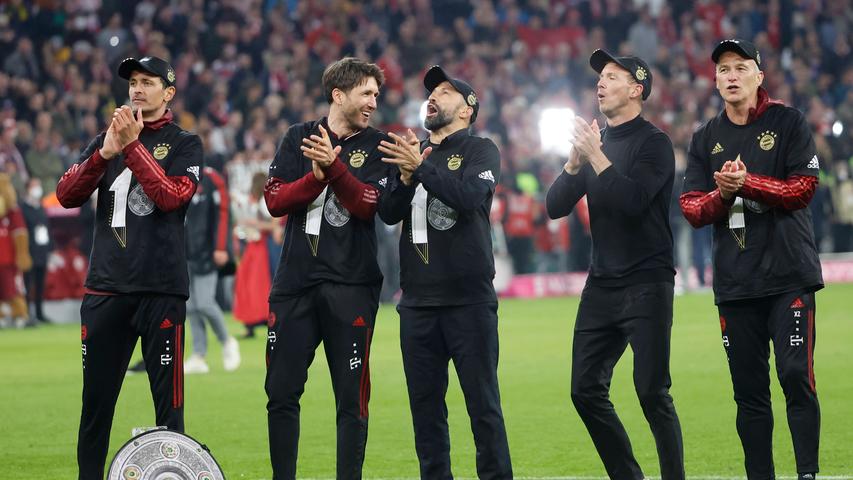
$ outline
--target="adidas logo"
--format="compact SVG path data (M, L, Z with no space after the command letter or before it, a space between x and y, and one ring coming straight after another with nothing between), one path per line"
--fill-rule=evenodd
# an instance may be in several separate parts
M486 171L482 172L478 175L479 178L490 181L495 184L495 179L490 169Z
M388 179L387 177L383 177L378 183L381 187L386 187L387 185Z
M193 174L197 181L201 180L200 179L200 167L198 166L191 166L187 168L187 172Z
M161 323L159 328L162 329L166 329L171 328L174 326L170 319L166 318Z
M812 169L818 169L819 167L819 161L817 155L814 155L810 161L807 166L807 168Z
M791 309L796 309L803 308L806 306L798 296L790 306Z
M362 316L358 316L352 324L352 326L357 327L362 327L366 326L365 322Z
M717 154L718 154L724 151L724 150L720 143L716 143L716 144L712 150L711 153L712 155Z

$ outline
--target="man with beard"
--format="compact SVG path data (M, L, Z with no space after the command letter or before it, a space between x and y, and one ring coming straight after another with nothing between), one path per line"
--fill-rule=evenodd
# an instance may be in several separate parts
M643 104L651 92L652 75L647 63L636 57L614 57L601 49L590 56L590 65L600 75L597 87L599 109L606 118L607 125L601 132L595 119L591 125L576 116L573 127L572 150L562 172L548 191L546 202L549 217L556 218L566 216L583 196L587 195L593 245L592 260L586 285L582 294L574 328L572 355L571 396L611 479L643 479L644 475L633 454L628 436L609 398L610 384L614 367L630 343L634 356L634 384L642 409L655 438L662 480L684 479L683 448L680 424L669 391L671 383L669 365L674 287L673 244L669 214L675 166L673 147L668 136L641 116Z
M199 137L182 129L174 123L168 103L175 95L175 72L165 60L155 57L144 57L140 59L126 59L119 66L117 75L129 81L129 95L134 111L128 105L117 108L107 131L97 136L59 181L56 192L59 202L66 208L82 207L97 188L97 208L94 240L81 310L81 330L83 365L83 394L77 453L80 479L102 479L115 406L127 367L138 338L142 337L142 351L154 402L157 424L179 432L184 431L183 386L183 368L184 326L189 283L186 257L184 220L188 205L196 189L203 166L203 149Z
M425 479L451 479L450 448L445 399L448 383L448 363L452 358L465 398L476 446L477 475L482 479L512 479L512 470L500 400L497 372L498 357L497 298L492 282L495 272L489 216L496 183L500 172L500 154L493 141L471 135L468 130L478 114L479 102L473 88L462 80L451 78L438 66L433 66L424 76L424 85L430 93L424 126L430 133L429 138L420 143L410 130L405 139L391 133L394 143L383 141L379 149L388 156L382 160L398 166L398 170L380 207L380 216L388 225L404 221L400 242L402 298L398 306L401 322L401 345L421 475Z
M815 292L824 286L809 206L818 184L819 164L811 129L802 112L771 99L762 85L761 56L753 43L733 38L719 43L710 56L716 67L716 86L724 102L724 109L693 134L680 205L685 216L694 227L714 224L714 293L737 406L737 429L744 452L748 479L771 479L775 477L772 443L774 421L771 406L769 358L772 341L778 377L784 393L798 476L802 480L813 480L818 470L820 415L813 368L815 333Z
M288 215L282 252L269 298L270 304L266 384L270 452L274 479L295 479L299 431L299 402L316 349L321 341L324 345L337 406L337 479L360 479L367 440L368 402L370 393L369 352L382 280L378 264L374 217L388 171L377 148L385 134L368 126L384 76L378 67L355 58L344 58L328 66L322 77L323 90L330 105L328 117L292 126L284 136L270 168L264 196L269 212L276 217Z

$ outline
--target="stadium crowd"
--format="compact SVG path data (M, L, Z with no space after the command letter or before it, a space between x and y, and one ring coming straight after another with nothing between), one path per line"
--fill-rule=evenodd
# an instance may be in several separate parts
M388 131L422 128L421 112L426 95L421 80L428 66L438 64L475 85L483 107L473 128L478 135L491 137L501 149L504 175L494 216L498 219L497 254L510 253L516 272L586 270L589 256L588 218L582 210L561 221L548 220L543 210L544 194L566 159L541 147L540 116L545 108L566 107L588 120L598 115L594 92L596 75L588 66L589 53L597 48L643 57L652 66L656 91L643 110L646 117L667 132L674 143L678 180L686 164L686 151L692 132L721 109L709 51L721 38L751 38L764 56L765 85L770 95L804 111L814 131L821 165L820 187L811 205L818 245L823 253L853 251L853 44L853 4L828 0L747 0L679 2L660 0L428 0L143 0L135 3L113 0L10 0L0 6L0 172L8 173L21 201L40 196L52 230L50 247L62 252L62 265L78 265L91 246L92 206L65 213L53 195L58 180L88 141L105 128L114 108L127 102L126 84L113 73L124 57L152 55L168 59L176 70L178 96L169 105L179 124L203 137L207 165L225 174L232 200L236 239L246 242L240 211L252 211L252 177L267 169L282 135L291 124L317 118L327 106L319 79L326 65L344 56L354 56L380 64L386 76L374 124ZM704 272L711 240L707 230L692 231L674 204L671 219L682 269L692 264ZM382 227L379 246L393 249L395 229ZM35 264L46 269L47 254ZM397 254L379 254L393 263ZM31 245L41 237L31 230ZM385 275L393 278L393 264Z

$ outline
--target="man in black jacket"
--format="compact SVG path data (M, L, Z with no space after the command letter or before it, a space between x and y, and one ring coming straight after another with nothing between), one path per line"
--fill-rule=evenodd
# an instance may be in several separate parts
M769 355L772 341L778 377L785 396L788 421L799 480L813 480L819 469L820 410L814 374L816 291L824 286L809 204L818 186L819 161L809 122L801 112L769 97L762 85L761 56L755 45L744 40L731 39L720 42L710 56L716 67L716 86L724 102L723 110L694 133L690 146L681 204L683 214L695 228L713 224L714 246L714 293L737 406L737 430L744 450L746 475L750 480L775 478L772 443L774 418L771 406Z
M377 260L377 245L374 220L379 198L387 182L387 166L380 161L379 142L387 136L368 125L384 76L378 66L350 57L334 62L324 72L322 81L329 107L328 117L291 126L281 141L270 169L264 193L267 208L274 217L288 215L282 252L271 290L265 390L268 396L268 423L273 479L295 479L299 432L299 402L316 349L323 342L337 406L337 479L360 479L367 439L370 386L369 354L382 279Z
M49 222L46 212L41 203L43 192L41 181L38 177L31 177L26 183L26 194L20 203L21 210L27 226L29 241L29 248L32 259L32 268L23 274L28 297L33 303L34 308L31 312L30 326L38 322L48 323L43 310L43 301L46 271L49 255L53 248L49 228Z
M186 374L206 373L210 370L206 360L207 346L206 319L222 347L223 366L226 371L233 371L239 367L241 360L239 346L235 338L228 334L223 313L215 298L218 275L218 269L227 263L229 259L230 227L230 206L228 190L223 177L213 168L205 167L202 179L187 211L186 219L187 259L190 277L190 297L187 303L187 314L192 330L192 354L185 363L184 368Z
M419 145L411 130L405 139L391 133L395 143L383 142L379 148L389 157L382 160L398 166L399 174L390 182L388 195L380 204L380 216L388 225L404 221L400 242L402 298L398 307L401 320L401 345L422 479L451 479L450 449L445 398L448 382L448 361L453 360L466 401L476 445L478 477L482 479L512 479L512 468L500 402L497 372L498 357L497 298L492 282L495 272L489 216L494 191L500 172L500 152L491 140L470 135L469 129L478 112L479 100L469 83L450 77L437 65L426 73L423 84L430 93L425 124L431 135Z
M643 102L651 93L652 79L648 65L637 57L614 57L602 50L596 50L590 58L591 67L600 74L597 86L599 107L608 124L600 133L596 119L590 125L577 116L574 123L573 148L561 174L549 190L546 203L550 218L566 217L581 197L587 195L593 243L592 262L577 314L573 342L571 393L573 402L588 430L611 479L639 480L645 478L633 454L628 436L609 399L609 390L613 369L629 343L634 353L634 384L643 410L656 442L662 479L684 479L682 435L679 422L669 390L671 384L669 364L674 286L673 243L669 220L669 212L675 165L672 145L668 137L641 116Z
M83 395L77 454L80 479L102 480L114 410L126 369L138 338L142 336L142 351L154 401L157 424L179 432L184 431L183 398L183 366L184 326L188 288L184 222L187 206L199 182L204 159L200 138L175 124L167 103L175 96L175 72L166 61L155 57L123 60L118 69L119 76L129 81L129 95L133 108L125 106L116 109L109 128L92 140L57 185L57 199L66 208L81 207L98 190L95 233L81 314L81 331L83 366Z

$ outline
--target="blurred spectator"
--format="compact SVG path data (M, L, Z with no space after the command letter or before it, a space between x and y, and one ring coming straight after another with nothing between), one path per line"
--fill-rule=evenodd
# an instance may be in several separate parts
M835 182L831 190L833 207L836 214L832 227L833 239L833 247L835 252L848 252L853 250L853 178L851 178L850 163L843 161L835 162Z
M263 198L263 190L267 175L261 171L252 176L250 193L246 204L235 206L236 224L236 236L246 243L236 271L233 314L235 318L246 326L245 338L252 338L256 327L265 325L268 314L268 295L272 283L267 238L276 226L276 221L270 216Z
M206 361L207 347L207 323L222 346L223 366L226 371L236 370L241 362L239 347L236 340L228 334L222 309L215 299L219 269L225 266L232 254L229 250L230 224L230 202L225 182L221 175L210 167L204 167L202 178L188 208L186 216L186 248L190 282L190 295L187 301L187 316L190 322L192 337L192 355L185 361L184 370L186 374L209 373L209 367Z
M5 173L9 175L10 180L16 191L22 191L24 182L29 178L23 158L15 143L18 132L16 120L8 118L2 121L2 133L0 133L0 173Z
M51 239L47 214L41 203L44 193L40 179L32 176L26 184L26 192L20 203L21 210L27 227L29 239L29 249L32 260L32 268L23 274L28 298L33 306L31 310L31 322L38 322L47 323L51 320L45 317L43 307L45 280L48 258L53 247Z
M40 131L34 134L32 145L24 157L24 161L27 169L31 177L39 180L42 188L49 193L55 192L57 183L59 179L65 171L66 167L61 157L50 145L49 132L45 131Z
M21 274L30 270L32 263L30 255L27 228L15 192L8 174L0 172L0 328L11 326L21 328L28 325L27 310L27 305L23 288ZM8 307L9 317L7 316L5 307Z
M109 74L124 56L161 55L171 60L180 83L172 107L177 123L202 135L213 160L219 163L239 204L248 196L252 173L265 170L275 151L277 140L290 124L318 117L325 104L318 79L328 61L344 55L357 55L381 65L388 81L374 119L380 129L421 128L424 94L419 77L428 66L439 62L451 73L470 78L485 104L473 133L499 137L504 160L519 174L537 175L539 184L550 184L541 166L550 164L540 146L539 119L545 107L571 108L586 119L598 115L587 58L596 47L639 55L652 61L658 97L643 115L669 133L675 148L685 149L695 128L722 108L715 93L708 46L720 39L740 36L753 39L767 60L765 82L772 95L804 111L815 133L825 174L812 205L816 236L824 249L837 249L829 239L850 214L829 192L837 187L835 162L849 159L853 150L853 3L833 0L703 0L695 2L664 0L603 0L571 1L473 0L345 2L347 8L333 8L339 3L253 0L149 0L134 2L92 0L68 2L0 1L0 171L9 172L20 195L29 176L40 177L46 193L52 191L58 166L74 161L86 142L104 129L114 107L127 102L126 87ZM573 214L569 219L571 263L578 270L588 269L588 238L583 223Z

